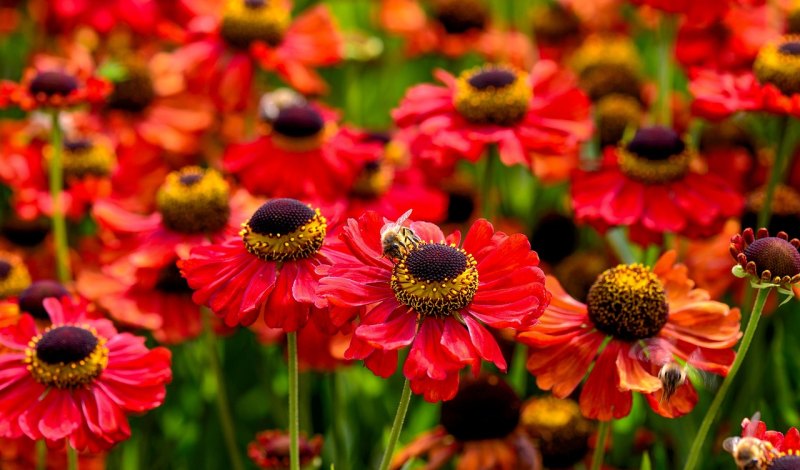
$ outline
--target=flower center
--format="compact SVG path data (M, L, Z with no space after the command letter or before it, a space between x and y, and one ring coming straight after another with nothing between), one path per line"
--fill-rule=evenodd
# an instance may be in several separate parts
M458 112L468 121L478 124L494 124L504 126L510 126L522 120L528 112L532 93L528 80L528 74L504 66L492 65L465 71L458 77L454 97L454 105Z
M759 52L753 66L754 73L761 83L774 85L785 95L789 96L800 92L800 35L786 35L780 41L766 44Z
M21 292L18 298L19 307L21 311L29 314L38 320L51 320L43 305L43 300L50 297L59 298L70 295L67 290L61 283L51 280L40 280L32 283L28 288Z
M464 379L454 399L442 403L440 422L447 432L462 442L469 441L504 438L516 428L519 422L521 403L515 392L503 381L495 376L492 375L475 379Z
M772 202L772 215L769 222L768 227L769 232L774 233L784 231L788 233L796 230L800 225L800 192L789 186L780 184L775 187ZM762 187L751 194L747 199L746 210L742 218L741 227L751 227L757 224L758 213L760 212L765 200L765 187Z
M295 106L302 106L306 105L307 101L302 95L291 89L287 88L280 88L273 91L269 92L263 94L259 101L259 115L261 119L270 124L275 122L283 109Z
M800 455L785 455L772 459L768 464L766 468L770 470L795 470L800 468Z
M256 434L256 441L250 443L248 447L248 455L255 462L259 468L272 469L290 468L290 437L283 431L268 430ZM317 435L313 439L309 439L302 433L299 437L299 452L301 468L305 468L318 458L322 450L323 438Z
M168 294L190 294L194 291L189 286L187 281L181 274L179 269L174 262L169 264L160 271L158 277L155 287L157 291Z
M148 70L142 66L135 66L129 68L125 77L118 81L114 82L113 91L108 99L108 106L113 109L138 113L147 108L156 96L154 85Z
M283 36L291 21L290 11L283 7L279 1L265 0L226 0L220 32L223 39L234 48L247 49L254 41L261 41L273 47L281 43Z
M32 220L25 220L13 214L11 214L4 219L0 228L0 232L1 236L15 245L28 248L36 247L44 241L49 233L49 221L44 218L40 218Z
M0 299L17 296L31 284L31 278L27 268L20 257L10 253L0 251Z
M220 231L227 225L230 214L229 199L229 186L220 173L212 169L204 169L194 166L190 166L170 173L156 195L156 201L164 226L173 231L192 234L199 233L211 233Z
M398 301L412 308L421 315L440 317L451 315L468 305L472 300L478 287L478 277L477 264L472 255L454 245L447 245L443 243L423 243L418 248L408 252L394 267L390 283Z
M307 104L299 104L285 107L279 110L277 117L272 124L273 136L273 142L276 146L289 151L300 152L312 150L320 147L324 141L326 127L324 119L320 113L312 106Z
M42 71L35 75L29 84L29 90L32 95L36 96L42 94L48 97L56 95L61 96L66 96L77 90L79 86L77 78L70 74L59 71Z
M311 257L322 247L327 229L327 222L321 211L294 199L283 198L271 200L261 206L244 225L240 232L248 252L266 261L278 261L293 260Z
M557 45L562 43L579 37L580 31L580 20L574 12L558 3L554 3L543 9L533 17L533 30L536 36L536 40L542 44Z
M619 143L622 139L627 129L634 129L638 127L642 119L644 112L641 102L637 99L631 96L624 94L614 93L602 97L597 102L595 107L601 146L615 145Z
M677 134L671 129L659 126L639 129L632 140L625 147L621 147L618 152L618 160L620 169L626 176L647 184L659 184L681 179L688 171L691 158L691 153L687 151L684 143Z
M584 458L589 448L589 438L593 431L591 423L582 416L578 404L570 399L560 399L550 396L544 396L531 399L524 404L521 419L523 425L532 437L538 441L538 447L542 455L543 465L549 468L569 468Z
M48 328L44 333L37 336L32 339L26 352L25 364L28 364L28 369L36 381L46 386L54 386L59 389L76 388L89 383L99 376L108 363L108 356L109 352L106 346L106 339L98 336L96 331L92 327L67 325Z
M68 140L64 142L63 163L63 170L65 179L81 179L88 176L106 177L110 175L116 162L116 159L110 144L101 141L93 142L88 139L79 139L75 140Z
M435 17L448 34L462 34L474 30L483 30L489 18L489 12L485 4L479 0L437 0L434 5L434 11Z
M623 341L630 341L649 338L657 334L666 323L668 315L668 306L663 285L656 275L645 266L640 264L618 266L607 270L601 274L590 289L587 301L588 316L600 331Z
M766 272L770 273L770 278L780 277L781 278L788 276L790 278L800 274L800 251L788 241L778 237L766 237L755 240L743 250L748 262L755 262L759 276Z
M386 193L391 187L394 177L394 171L391 166L380 161L372 161L365 164L362 169L351 190L351 195L358 198L365 199L371 199L379 197Z
M639 78L636 73L627 67L614 64L599 64L590 67L583 71L579 78L579 85L594 103L604 97L611 95L625 95L640 100L641 90L641 83Z

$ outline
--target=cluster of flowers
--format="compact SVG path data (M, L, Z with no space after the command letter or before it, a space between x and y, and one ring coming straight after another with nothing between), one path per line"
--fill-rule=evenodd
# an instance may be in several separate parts
M470 64L458 71L433 70L437 82L411 85L393 110L383 109L393 126L374 130L353 125L321 97L330 92L319 67L361 67L381 54L367 38L340 30L328 6L318 3L296 12L289 0L130 0L41 2L0 7L0 28L11 31L30 23L59 41L33 56L20 79L0 81L0 106L20 113L0 122L0 386L0 460L35 462L34 441L46 442L53 461L76 449L87 460L131 436L127 415L160 407L172 376L170 346L244 326L267 345L298 341L300 367L328 372L358 361L384 379L400 370L412 392L433 403L442 402L442 426L422 435L394 458L393 467L426 454L433 467L459 454L462 469L566 467L584 459L593 427L586 419L606 422L630 415L636 391L658 415L673 419L691 412L698 403L697 383L686 376L696 370L725 376L739 366L734 348L742 338L740 310L721 302L725 294L745 291L730 273L749 279L752 287L800 297L800 230L800 158L795 158L800 94L800 10L750 1L632 0L644 29L659 25L667 53L663 68L676 61L685 69L692 101L671 93L674 81L668 73L657 90L645 79L644 66L617 0L562 0L532 11L533 42L524 29L505 26L484 0L383 0L371 6L384 34L402 36L407 58L436 53ZM744 444L756 446L761 456L751 468L788 468L800 449L797 429L780 436L754 420L727 448L741 464ZM288 468L290 440L281 432L265 431L249 447L249 456L261 468ZM545 396L522 401L498 375L480 373L483 366L504 373L519 354ZM555 192L557 210L522 202L537 213L519 213L515 201ZM578 251L578 227L609 239ZM321 437L304 442L303 462L312 462L322 451ZM525 192L511 181L519 176L544 187ZM133 331L147 331L160 346L150 348ZM774 8L786 14L786 25L769 23ZM492 222L475 214L499 214Z

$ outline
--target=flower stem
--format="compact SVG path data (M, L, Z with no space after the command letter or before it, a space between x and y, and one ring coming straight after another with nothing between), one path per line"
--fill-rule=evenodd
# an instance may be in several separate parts
M47 448L45 440L41 439L36 441L36 470L46 470Z
M68 470L79 470L78 454L76 450L71 446L68 442L66 447L67 459L67 466Z
M692 470L696 468L699 461L704 442L729 389L752 341L764 306L771 289L758 289L756 299L740 345L733 363L719 390L715 396L708 410L694 439L684 470Z
M60 126L59 111L55 109L51 116L51 142L52 152L49 164L49 186L52 203L52 221L55 249L56 267L57 277L61 283L67 283L70 279L69 258L65 214L62 195L63 183L63 132Z
M225 443L233 470L243 470L244 468L239 452L236 441L235 427L230 409L230 405L227 394L225 379L222 372L218 353L217 340L216 336L211 325L210 316L210 312L203 308L202 317L209 363L211 371L215 378L217 387L216 402L221 426Z
M606 234L606 238L619 260L626 264L634 263L637 261L636 257L633 253L623 227L614 227L616 228L609 229Z
M590 470L599 470L602 466L605 454L606 441L611 428L611 420L607 421L600 421L597 432L597 439L592 458Z
M289 413L290 455L290 470L300 470L299 441L299 388L298 365L297 342L297 332L287 332L288 365Z
M657 52L659 61L658 78L658 106L656 118L656 123L669 127L672 125L671 98L673 79L673 58L675 30L676 21L672 15L664 14L661 18L659 23Z
M485 160L485 166L483 166L484 171L480 185L481 207L481 216L489 221L494 215L494 209L492 193L497 162L499 159L498 148L493 144L488 146L488 151Z
M411 395L410 382L406 378L403 388L400 400L391 430L389 440L379 468L379 470L388 470L391 463L394 452L406 415L409 406Z
M772 208L772 203L776 187L781 182L786 171L786 166L796 146L797 139L795 126L799 122L791 117L784 122L783 136L775 157L770 173L769 179L765 190L764 199L758 215L758 219L757 228L767 227L771 218Z

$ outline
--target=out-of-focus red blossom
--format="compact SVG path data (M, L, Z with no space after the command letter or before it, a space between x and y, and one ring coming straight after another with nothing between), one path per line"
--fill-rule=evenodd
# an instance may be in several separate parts
M226 171L238 177L244 187L253 194L271 197L285 197L331 201L345 197L355 181L363 165L372 159L380 147L380 143L365 141L360 132L347 127L339 127L336 122L338 114L321 106L309 104L299 104L282 108L265 134L252 141L228 146L223 158L223 165Z
M800 433L796 427L792 427L784 434L778 431L767 429L766 423L759 420L753 427L749 418L744 418L741 423L742 432L741 437L751 437L769 442L777 451L785 455L800 455Z
M589 100L576 86L574 77L550 61L540 61L534 66L529 75L504 66L487 66L465 72L457 78L440 69L434 74L445 86L425 84L412 87L392 115L399 128L408 130L410 152L443 168L451 167L462 158L474 162L482 156L490 145L497 145L502 163L509 165L521 164L533 169L537 163L535 154L560 155L575 162L579 144L591 135L592 125L589 119Z
M184 0L183 4L196 15L188 24L187 44L175 51L175 57L187 71L191 85L209 94L221 111L242 111L251 101L255 65L273 72L303 94L321 94L327 89L326 85L314 68L337 64L343 58L343 40L327 7L319 4L304 11L289 24L283 24L292 8L291 1L251 2L254 10L267 7L275 13L263 20L270 22L256 28L275 31L268 44L264 39L247 36L256 32L253 23L249 29L232 23L229 29L225 29L225 21L263 21L259 15L248 11L245 0Z
M36 467L37 463L36 441L25 437L13 439L0 438L0 465L5 470L29 470ZM46 462L43 468L47 470L58 470L63 469L68 457L66 451L66 441L62 440L54 443L48 443ZM106 470L106 456L103 452L97 454L81 452L77 455L79 468L87 470Z
M658 375L662 367L678 358L699 369L725 375L735 355L732 349L742 334L739 330L740 312L722 303L710 300L708 293L694 287L694 282L688 278L686 266L675 265L676 253L672 251L663 254L652 270L641 265L620 265L604 272L590 289L588 305L572 299L555 278L548 276L547 287L553 294L552 303L535 326L518 335L518 340L532 347L527 369L537 377L537 385L561 398L569 396L590 372L580 394L580 409L586 417L606 421L627 416L632 406L632 391L643 393L652 409L664 417L678 417L691 411L697 401L697 395L689 379L680 385L669 399L662 397L664 389ZM622 303L620 317L614 318L609 307L615 302ZM600 347L609 339L608 343L600 352ZM653 309L654 302L660 305Z
M23 315L15 326L3 331L0 341L7 349L0 354L4 375L0 390L0 434L6 437L26 437L51 441L67 438L70 446L80 451L98 452L128 438L131 432L125 414L145 412L158 406L164 401L165 385L172 379L170 350L160 347L149 350L144 346L144 339L125 333L118 333L109 320L88 318L85 303L65 298L60 301L53 298L44 299L43 304L53 323L46 330L40 330L29 315Z
M639 5L644 5L664 12L676 14L685 15L686 21L695 24L707 25L718 20L725 15L731 6L735 4L743 4L750 5L758 3L763 4L765 0L718 0L706 2L699 2L691 0L631 0L632 3Z
M284 470L290 468L290 436L283 430L268 430L260 432L255 436L255 440L248 445L248 455L258 468L266 470ZM319 460L322 452L323 440L322 436L316 435L311 440L301 433L299 440L299 465L303 468L313 468L314 462Z
M572 203L578 221L588 223L601 230L616 226L630 226L630 236L639 243L658 242L664 232L678 233L691 237L707 237L717 233L728 218L739 216L744 205L744 198L725 181L713 174L700 174L691 168L692 154L685 149L685 145L673 131L662 127L642 128L626 147L607 148L599 169L595 171L578 170L573 176Z
M698 287L709 292L711 299L720 299L736 281L735 277L730 275L731 266L730 249L730 238L740 232L740 226L737 220L728 220L720 233L706 240L689 240L685 247L684 263L688 269L689 277L695 281ZM680 243L677 239L676 246ZM674 248L680 249L679 245Z
M342 332L350 330L349 325L340 331L333 333L321 329L314 321L308 323L298 331L298 339L297 343L298 353L298 366L300 371L332 372L343 366L348 365L351 361L345 359L345 353L351 341L351 332L346 333ZM270 328L263 322L255 322L248 328L255 332L260 343L269 345L282 343L285 336L284 330Z
M752 72L728 73L702 69L690 70L690 80L689 89L694 97L692 104L692 112L698 116L713 120L725 119L735 113L745 111L765 111L770 113L800 117L800 94L789 96L783 95L778 88L771 84L761 84Z
M97 2L90 0L70 0L66 1L52 0L35 0L30 3L34 14L52 33L69 33L82 26L88 27L105 36L115 29L126 28L139 35L151 36L156 34L159 24L164 20L157 0L114 0L103 2Z
M339 312L331 311L334 324L345 323L358 313L361 323L356 329L346 359L363 359L367 367L382 378L392 375L397 367L399 349L410 346L410 351L402 370L413 391L431 402L451 399L458 389L459 372L468 365L477 371L482 359L492 362L503 371L507 364L496 342L484 325L496 328L524 329L534 323L549 301L549 293L544 289L542 272L538 267L538 255L531 251L526 236L498 233L486 219L475 222L462 242L460 233L456 232L447 237L433 223L413 222L407 226L424 242L417 248L409 251L398 260L390 260L383 252L381 231L391 223L370 211L357 220L349 219L340 236L346 254L331 266L320 270L324 275L317 294L327 299L329 306L342 308ZM430 283L441 284L439 293ZM456 312L463 322L456 320Z

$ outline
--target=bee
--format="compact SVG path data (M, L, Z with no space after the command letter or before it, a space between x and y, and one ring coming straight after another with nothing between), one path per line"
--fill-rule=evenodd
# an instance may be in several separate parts
M770 461L775 458L780 457L780 453L774 448L770 442L753 437L760 421L760 413L756 412L746 425L743 437L729 437L723 441L723 449L728 452L733 456L738 469L743 470L757 470L765 468Z
M418 247L422 240L410 228L402 226L411 214L412 210L408 210L395 221L384 226L380 231L383 255L393 260L401 258L409 252Z
M682 364L675 360L669 341L662 340L662 344L657 347L639 347L631 350L631 357L658 367L657 378L662 384L660 401L662 405L668 403L674 394L690 379L695 382L703 384L706 388L714 389L716 384L713 376L693 366L693 364L703 363L702 353L699 348L690 354Z
M658 378L662 384L661 404L669 402L670 398L674 395L678 388L686 382L687 378L687 367L680 365L673 360L662 365L658 373Z

